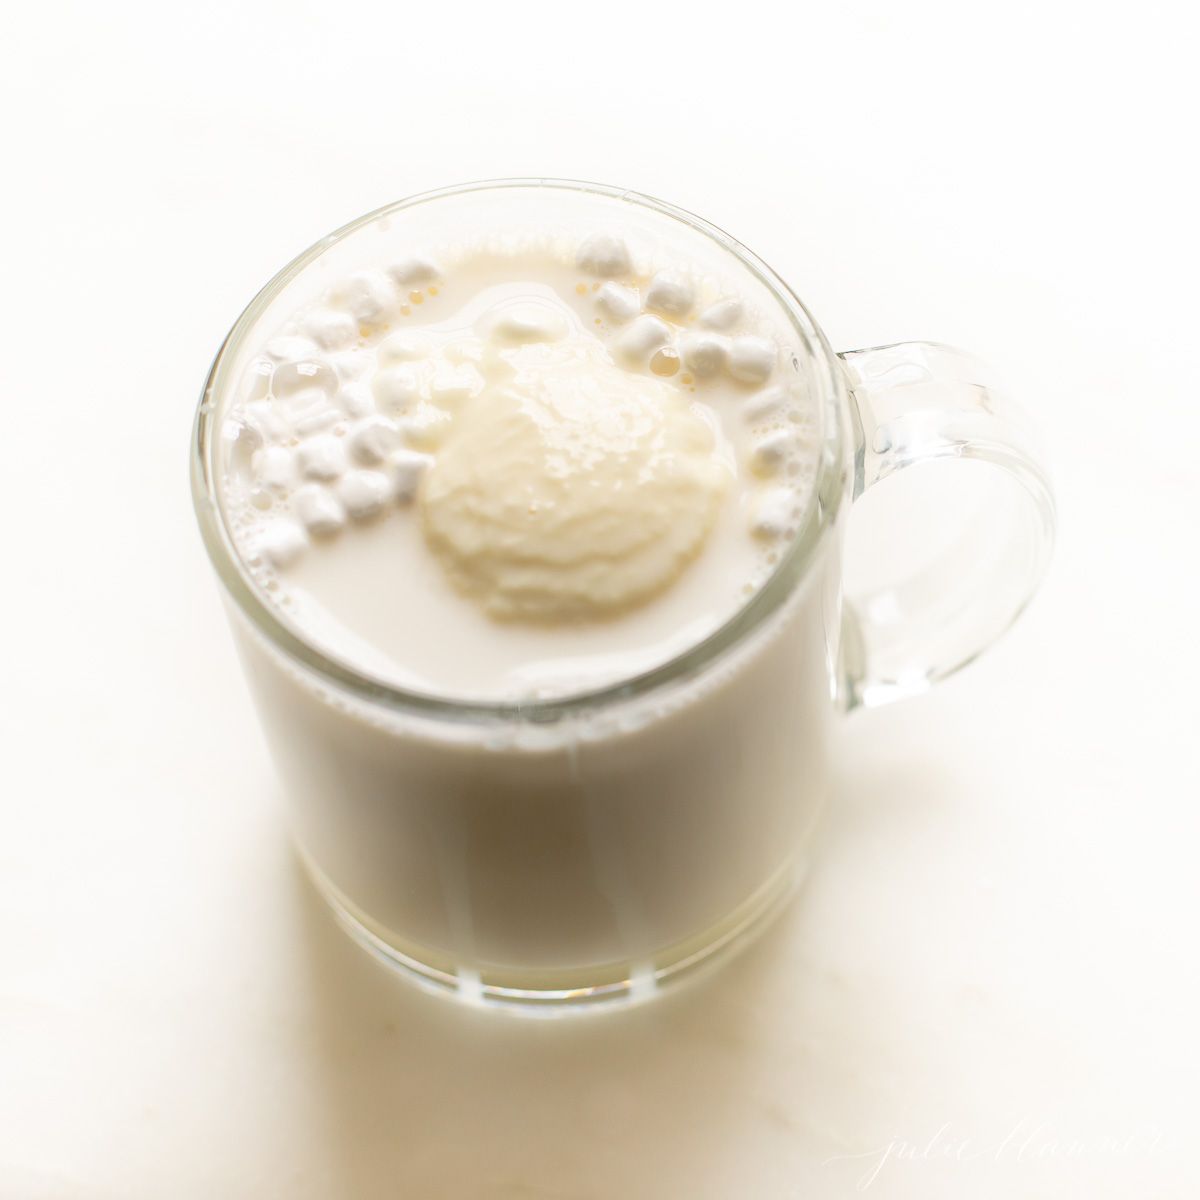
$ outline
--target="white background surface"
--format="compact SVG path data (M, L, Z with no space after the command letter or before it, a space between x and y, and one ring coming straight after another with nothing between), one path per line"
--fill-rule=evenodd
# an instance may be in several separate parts
M1181 1197L1199 1194L1198 1117L1196 524L1197 358L1194 34L1186 6L834 4L826 6L296 4L10 6L0 40L4 242L0 280L3 531L3 824L0 828L0 1196L5 1200L496 1196L531 1200L621 1197ZM242 304L287 258L329 229L392 198L467 178L536 174L598 179L661 195L729 228L789 278L840 349L923 336L963 344L993 361L1048 435L1060 501L1060 546L1042 596L1000 649L926 698L844 723L840 789L808 895L764 940L713 981L628 1015L542 1026L469 1015L395 984L337 933L290 859L279 803L190 512L185 465L191 411L211 356Z

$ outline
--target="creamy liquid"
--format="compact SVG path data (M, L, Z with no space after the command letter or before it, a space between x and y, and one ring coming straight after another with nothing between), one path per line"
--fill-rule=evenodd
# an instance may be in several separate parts
M775 329L717 281L688 274L688 263L635 263L621 239L600 235L573 245L486 242L335 281L320 304L301 312L266 342L225 422L228 461L223 498L239 549L264 593L306 638L355 667L391 683L460 698L526 698L568 694L634 676L687 650L727 620L764 581L807 501L814 470L816 423ZM681 459L677 447L659 455L667 475L650 488L648 467L622 452L580 479L600 496L593 507L564 521L558 542L538 542L540 525L494 528L495 507L530 482L521 472L542 469L536 460L491 461L489 429L467 442L497 396L523 410L522 378L540 380L546 356L558 356L556 386L576 387L591 411L612 396L671 408L687 439L707 439L680 482L668 474ZM463 525L463 512L438 506L438 495L460 496L475 475L480 528ZM656 518L664 531L639 548L636 578L621 537ZM537 588L525 587L530 552L538 554ZM504 558L509 541L520 541L520 562ZM566 432L577 442L594 434L574 424ZM584 547L569 544L574 528L586 530ZM589 372L608 382L587 395ZM538 410L542 421L557 420L561 407ZM589 546L607 533L614 545ZM576 502L568 487L558 504Z
M330 244L276 297L239 353L240 387L222 395L220 496L224 517L254 585L301 638L353 668L452 699L564 696L666 663L727 621L767 579L810 501L821 427L806 390L812 357L771 291L717 242L641 205L554 188L519 187L448 196L385 216ZM287 797L297 840L345 914L424 977L454 986L467 998L629 987L636 996L721 943L797 867L827 787L831 673L840 629L838 537L824 537L781 603L700 670L680 671L668 682L539 721L516 704L504 716L434 715L424 704L383 705L335 686L283 653L232 605L234 631Z

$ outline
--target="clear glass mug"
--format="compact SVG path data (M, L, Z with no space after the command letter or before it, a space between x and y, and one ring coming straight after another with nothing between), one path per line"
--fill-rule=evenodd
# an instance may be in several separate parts
M357 220L303 253L263 289L238 320L215 359L197 412L192 459L194 505L263 727L284 787L301 856L341 921L358 940L403 975L462 1000L528 1012L562 1012L648 997L757 931L798 878L828 789L830 724L839 713L918 693L971 660L1010 625L1035 591L1050 552L1055 514L1051 491L1020 414L999 400L976 361L944 346L916 342L836 355L801 302L761 260L721 230L673 206L620 189L556 180L509 180L468 185L407 199ZM820 414L821 460L809 510L766 585L714 634L655 670L590 693L533 703L465 703L405 690L362 673L314 645L253 584L235 549L220 499L223 413L261 334L345 269L377 260L382 248L505 223L542 228L571 216L591 227L637 228L643 236L687 236L694 254L740 272L741 284L787 322L789 362ZM843 599L842 552L849 504L880 480L906 467L948 459L987 463L999 486L970 535L912 574L872 593Z

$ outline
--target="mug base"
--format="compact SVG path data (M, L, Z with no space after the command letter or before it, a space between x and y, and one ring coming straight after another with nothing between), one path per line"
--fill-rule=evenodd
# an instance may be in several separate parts
M592 968L560 971L479 970L401 940L357 909L299 846L298 854L315 886L343 928L362 947L402 979L418 987L475 1008L484 1008L519 1016L565 1016L634 1005L655 998L667 988L723 964L759 936L788 903L803 881L808 866L805 859L789 862L718 924L645 960Z

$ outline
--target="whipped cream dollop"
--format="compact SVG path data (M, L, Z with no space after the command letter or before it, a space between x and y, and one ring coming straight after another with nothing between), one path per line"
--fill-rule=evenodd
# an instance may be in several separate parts
M419 504L426 541L456 587L496 618L556 622L611 616L642 602L668 587L701 550L732 479L716 450L715 434L677 387L618 367L594 337L564 335L561 327L533 333L534 320L526 318L529 342L491 356L485 368L487 383L458 413L423 482Z

